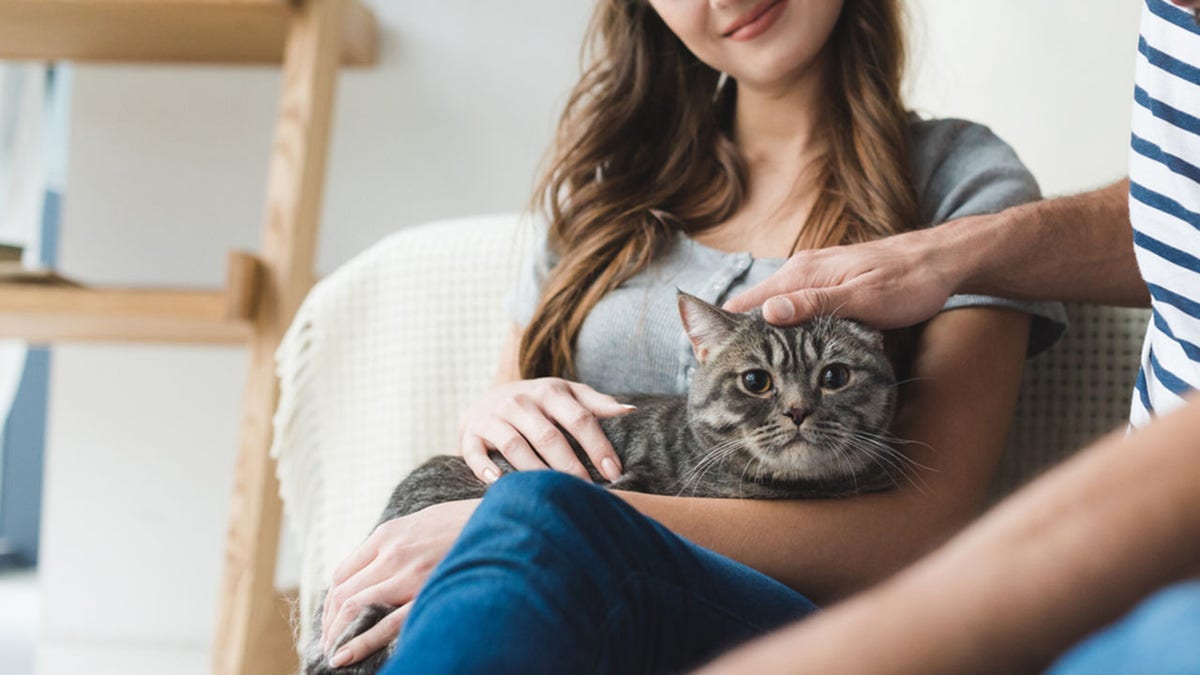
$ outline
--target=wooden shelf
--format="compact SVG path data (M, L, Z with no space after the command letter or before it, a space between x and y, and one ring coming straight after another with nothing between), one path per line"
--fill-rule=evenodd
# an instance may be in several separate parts
M161 62L254 63L281 63L289 24L297 10L291 0L0 0L0 59L59 60L114 62ZM373 14L358 0L349 0L343 22L341 60L350 65L374 65L377 60L377 27Z
M65 341L133 341L189 343L244 343L251 337L260 275L260 262L251 255L235 251L231 256L225 289L214 290L89 288L82 286L59 286L0 282L0 339L20 339L36 343Z
M311 284L337 79L342 64L373 65L377 62L378 28L363 0L0 0L0 59L136 62L282 63L282 84L268 179L260 256L234 253L223 290L109 289L0 282L0 337L40 342L71 340L237 343L246 345L249 356L237 462L211 666L212 675L286 675L298 669L287 604L275 590L274 579L282 509L271 455L271 419L280 398L273 355Z

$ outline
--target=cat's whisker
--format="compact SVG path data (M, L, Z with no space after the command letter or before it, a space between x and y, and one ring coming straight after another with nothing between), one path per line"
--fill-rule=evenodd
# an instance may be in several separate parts
M853 466L847 453L842 449L835 445L833 448L835 456L839 463L845 466L847 473L851 476L854 487L854 492L857 493L859 489L857 472L853 471Z
M693 496L708 472L715 467L720 465L743 449L743 440L730 445L719 452L712 453L690 470L678 494L682 494L687 491L690 484Z
M932 450L932 446L926 443L918 441L901 439L888 434L879 435L860 430L854 433L860 437L866 438L880 446L904 461L911 466L930 472L939 472L938 469L917 461L907 454L898 450L893 446L900 445L917 445Z
M896 454L912 465L928 471L935 472L939 470L923 464L902 453L895 450L894 445L917 445L932 450L932 446L920 441L905 439L894 435L885 429L879 429L874 432L863 429L852 429L837 421L827 421L826 424L837 429L843 433L852 434L857 437L867 439L882 446L886 446L887 450Z
M924 494L928 486L920 472L912 465L916 463L901 453L885 445L870 442L850 436L845 439L857 449L875 460L893 468L902 476L916 489Z
M932 450L932 446L927 443L915 440L907 439L897 436L884 429L873 432L863 429L853 431L855 433L873 438L894 445L918 445L926 448Z
M912 486L924 494L928 486L917 469L935 470L916 461L882 441L880 435L848 429L841 423L834 421L826 421L817 428L865 455L884 467L906 479Z
M719 465L742 449L741 442L732 444L718 452L710 453L697 465L689 469L680 482L681 486L676 496L682 495L691 488L693 495L702 482L705 475L714 467Z
M902 477L915 488L924 493L927 487L923 477L913 468L904 463L903 457L885 449L867 444L856 443L857 449L876 461L893 469L895 473Z
M902 380L898 381L893 384L887 385L888 387L893 388L897 388L903 385L915 382L924 381L931 381L935 378L923 377L912 377Z
M744 491L744 487L746 483L746 476L751 466L756 462L762 462L762 457L758 455L754 455L748 461L743 469L738 485L739 485L739 497L744 498L745 494Z
M693 486L693 490L698 487L705 474L711 469L743 449L748 443L763 440L763 437L770 433L770 429L762 429L755 432L746 437L732 439L723 443L718 444L706 450L704 454L698 462L687 470L679 482L681 486L677 496L687 492L689 485Z

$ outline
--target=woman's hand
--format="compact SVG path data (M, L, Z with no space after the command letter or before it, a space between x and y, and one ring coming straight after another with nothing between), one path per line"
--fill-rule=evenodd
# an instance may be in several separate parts
M359 661L390 643L397 635L416 595L434 568L444 557L478 504L480 500L464 500L433 505L416 513L380 524L372 533L334 572L333 585L327 593L323 610L321 643L323 652L328 654L338 637L365 608L374 604L390 605L398 608L370 629L341 646L330 662L335 668Z
M489 483L495 481L502 473L488 455L491 450L498 451L519 471L550 468L571 474L590 482L590 475L575 454L562 430L566 430L579 444L594 466L612 482L621 476L620 460L597 420L623 414L635 409L585 385L557 378L542 378L503 383L495 386L466 410L459 425L460 453L477 477Z

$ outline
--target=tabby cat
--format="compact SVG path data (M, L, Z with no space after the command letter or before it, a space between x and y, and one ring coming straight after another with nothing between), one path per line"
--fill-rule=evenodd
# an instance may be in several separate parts
M686 395L618 395L620 401L638 406L632 413L599 421L621 459L624 473L611 484L594 468L573 440L572 445L594 481L609 488L657 494L731 498L778 499L840 497L893 487L906 459L889 445L887 430L894 410L896 379L879 333L847 319L823 316L797 327L775 327L766 323L759 312L735 315L680 291L677 304L698 363ZM379 522L414 513L436 503L481 497L487 488L458 456L436 456L415 470L396 487ZM315 626L318 636L308 650L306 674L368 675L379 671L395 643L356 664L332 670L319 646L320 613ZM363 612L337 640L329 654L395 609L378 605ZM513 468L495 452L492 458L506 474Z

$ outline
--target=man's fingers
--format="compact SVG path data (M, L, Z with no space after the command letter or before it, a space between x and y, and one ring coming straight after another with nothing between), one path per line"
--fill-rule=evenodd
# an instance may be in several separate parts
M770 299L794 289L797 282L781 270L750 288L727 301L723 306L726 311L735 312L746 312L762 305Z
M845 293L835 293L828 289L816 288L773 297L766 300L763 306L763 317L769 324L786 326L797 325L819 315L838 314L846 307L846 301L838 302L835 298Z
M348 641L330 658L329 665L333 668L340 668L360 661L391 643L398 635L412 607L411 602L391 612L372 627L358 636Z

